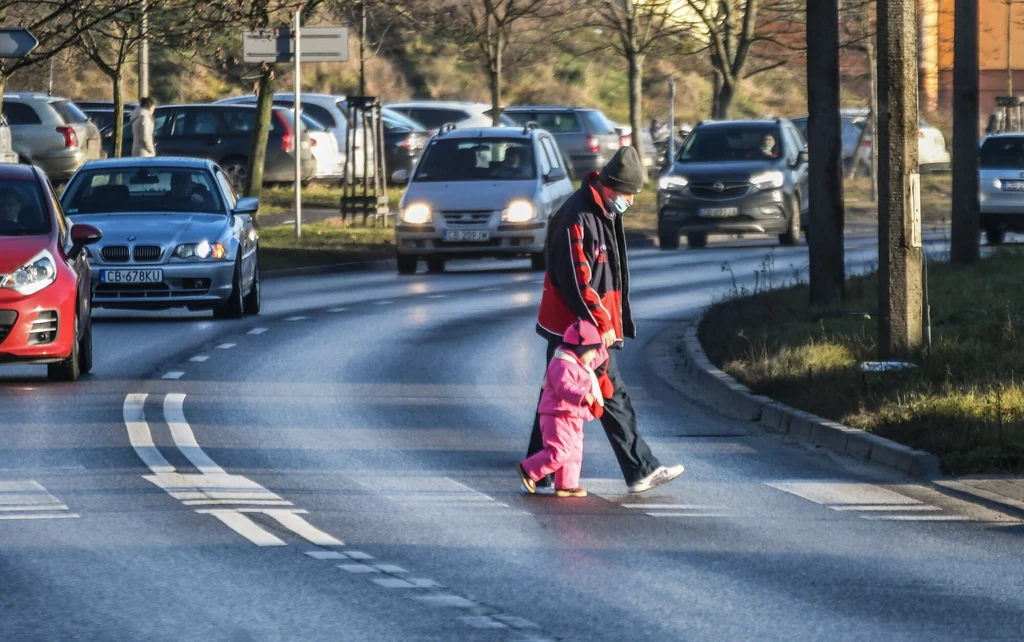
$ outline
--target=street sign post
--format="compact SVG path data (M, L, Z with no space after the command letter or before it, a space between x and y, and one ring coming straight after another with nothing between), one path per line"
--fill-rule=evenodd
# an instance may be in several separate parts
M24 58L38 46L39 42L28 29L22 28L0 28L0 58Z
M254 31L248 31L243 34L243 60L247 63L293 63L295 44L292 28L279 28ZM345 62L349 60L348 27L302 27L301 32L302 43L301 50L301 62Z

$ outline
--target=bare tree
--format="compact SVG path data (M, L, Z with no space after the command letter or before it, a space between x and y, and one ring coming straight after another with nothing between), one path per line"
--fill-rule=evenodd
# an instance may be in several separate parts
M1006 70L1007 77L1006 82L1007 91L1006 96L1013 96L1013 67L1012 63L1013 49L1013 28L1015 24L1020 24L1019 20L1015 20L1015 8L1024 6L1024 0L999 0L1000 3L1006 7Z

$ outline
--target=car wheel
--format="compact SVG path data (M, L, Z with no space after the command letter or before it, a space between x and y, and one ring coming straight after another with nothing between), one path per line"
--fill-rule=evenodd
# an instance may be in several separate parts
M248 174L247 159L238 156L225 159L220 163L223 170L230 180L236 191L240 192L245 188L245 184Z
M226 303L214 309L213 312L214 318L221 319L241 319L244 315L244 300L242 294L240 261L236 261L232 285L231 293Z
M93 335L91 321L86 327L84 332L79 340L79 369L81 374L86 374L90 373L93 367Z
M800 210L798 198L792 197L790 204L790 216L789 225L787 231L779 235L780 243L785 246L794 246L799 244L800 236Z
M707 233L692 233L687 235L687 241L689 249L701 249L706 247L708 238Z
M659 245L662 250L677 250L680 246L680 235L678 231L671 232L663 231L658 232Z
M81 374L80 363L80 355L79 318L76 312L74 324L74 333L71 353L68 357L57 362L48 365L48 378L54 381L74 382L78 380Z
M258 315L261 310L261 295L260 272L258 259L255 264L254 279L250 291L245 297L243 303L244 313L248 315Z
M531 266L531 270L538 272L544 271L546 268L546 257L544 252L530 254Z
M444 259L436 258L429 258L426 260L428 272L435 273L440 273L444 271L446 262Z
M397 265L399 274L408 275L415 274L418 267L418 258L414 255L409 255L397 254Z
M986 240L989 245L1001 245L1005 240L1006 233L1005 230L990 227L986 229Z

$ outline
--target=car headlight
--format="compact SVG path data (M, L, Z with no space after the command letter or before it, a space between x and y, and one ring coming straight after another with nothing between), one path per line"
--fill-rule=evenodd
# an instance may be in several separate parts
M997 178L993 180L993 186L997 189L1001 189L1002 187L1002 183L1001 179Z
M416 203L405 208L402 212L402 220L406 223L419 225L427 223L431 221L431 210L427 205L420 203Z
M679 189L687 187L689 181L685 178L680 176L665 175L659 179L659 189L662 190Z
M784 175L779 171L775 170L765 172L751 177L750 182L756 188L760 190L775 189L782 187L784 183Z
M531 220L536 216L536 210L531 202L523 200L520 200L510 203L507 209L502 212L502 222L519 223Z
M0 288L10 289L25 296L38 292L55 282L57 274L55 260L48 250L43 250L23 265L0 279Z
M215 259L223 259L227 256L226 248L220 243L211 243L205 240L198 243L184 244L180 245L175 249L174 254L177 258L185 260L193 258L204 259L212 258Z

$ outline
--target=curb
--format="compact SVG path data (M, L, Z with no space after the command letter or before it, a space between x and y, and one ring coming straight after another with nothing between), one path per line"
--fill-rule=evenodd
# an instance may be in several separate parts
M786 436L797 441L817 446L867 462L893 469L915 479L930 480L940 477L938 457L903 445L862 430L852 428L785 405L767 397L754 394L751 390L712 364L701 346L698 336L699 318L688 324L662 333L682 339L678 352L681 368L701 390L703 398L729 410L728 414L749 422L755 423L768 432ZM679 389L684 387L681 383L670 381L663 373L657 373L674 388ZM661 335L654 342L660 342Z

